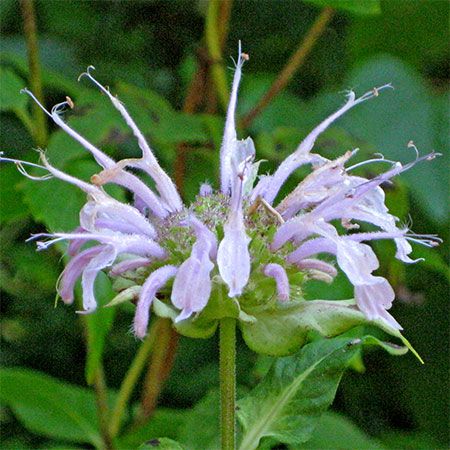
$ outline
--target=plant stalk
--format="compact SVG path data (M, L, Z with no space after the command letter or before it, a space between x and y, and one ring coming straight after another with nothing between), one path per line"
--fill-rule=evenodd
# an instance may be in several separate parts
M223 318L220 322L220 387L221 409L221 450L235 450L236 442L236 427L235 423L236 395L236 320L233 318Z
M183 112L190 114L194 114L197 110L203 99L206 83L207 69L207 64L204 58L199 54L197 59L198 61L198 68L191 81L187 91L183 106ZM180 143L177 148L177 151L175 163L175 182L179 192L183 196L186 168L186 155L189 150L189 146L184 143Z
M333 9L329 7L325 7L315 21L285 66L269 89L259 101L255 107L242 119L241 124L244 128L248 127L253 121L270 103L278 93L284 89L295 73L303 64L317 41L325 30L334 13Z
M36 18L33 0L20 0L21 9L22 11L24 32L27 49L29 72L29 81L31 89L34 94L39 101L44 105L40 65L39 58L39 52L37 35ZM45 114L34 101L32 106L34 118L33 137L37 146L46 147L48 136L47 123Z
M220 18L220 7L221 3L217 0L210 0L208 4L205 33L206 37L206 42L209 54L212 61L210 69L211 76L213 80L218 97L223 108L225 111L227 109L229 93L228 92L228 84L225 70L222 59L221 41L225 32L226 31L219 28Z
M94 382L94 388L97 407L97 413L100 431L102 438L105 450L114 450L113 440L108 426L109 416L108 395L108 391L104 375L103 367L99 364Z
M144 382L143 393L141 401L141 408L140 420L143 421L152 415L156 406L159 395L165 382L169 375L175 359L175 352L178 342L179 335L172 327L172 323L170 319L158 318L155 327L155 334L157 337L154 344L152 356Z
M114 408L111 418L109 429L110 434L113 438L119 433L124 414L129 400L136 384L144 368L156 339L157 333L156 323L153 322L147 335L141 345L128 370L125 377L122 382Z

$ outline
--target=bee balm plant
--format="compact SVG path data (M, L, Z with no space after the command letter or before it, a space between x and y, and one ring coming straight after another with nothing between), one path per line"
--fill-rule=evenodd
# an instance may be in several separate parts
M239 139L236 130L236 108L243 65L249 56L239 50L220 152L220 178L217 189L203 183L193 204L184 203L174 183L160 165L148 143L124 105L94 78L91 66L81 77L86 78L111 100L135 136L141 152L141 157L115 161L69 126L63 119L64 108L74 106L71 98L47 111L29 90L24 89L53 121L88 151L99 165L99 171L89 181L81 180L54 167L41 150L41 165L2 157L16 163L24 175L34 180L55 177L86 192L86 202L80 212L79 225L75 230L38 234L31 237L41 251L60 241L68 241L67 253L70 259L61 275L57 288L60 297L67 304L73 303L75 283L81 278L83 314L96 314L97 304L94 291L95 281L101 270L109 275L118 291L110 306L133 301L136 305L133 326L134 334L141 339L146 336L151 314L171 319L178 333L191 337L208 338L220 327L221 367L222 447L235 448L235 328L238 323L246 344L256 352L279 357L261 384L240 401L238 415L241 426L240 449L256 449L262 439L270 438L288 444L297 444L308 439L317 418L331 403L341 375L362 345L379 345L394 354L402 354L408 349L385 343L365 334L355 337L350 330L359 325L373 324L412 347L400 333L401 325L389 312L396 295L387 279L374 273L379 267L378 258L368 243L375 240L392 240L396 247L396 258L408 264L420 261L411 257L411 242L432 247L440 241L433 235L416 235L387 210L382 185L420 162L435 159L435 152L420 157L416 149L416 158L407 164L387 160L382 157L355 164L350 163L357 150L347 151L333 161L313 151L317 137L349 110L389 89L389 84L374 89L359 97L350 91L343 106L314 128L272 174L258 175L260 166L252 138ZM331 283L341 270L353 286L355 299L342 301L318 299L306 301L302 294L310 279ZM304 165L311 171L289 194L281 194L284 184L293 173ZM369 179L353 174L359 166L379 162L386 164L388 169ZM114 183L129 192L131 203L124 203L109 195L103 187ZM46 174L38 178L25 171L25 165L42 169ZM141 172L152 179L154 188L149 186L136 174ZM375 231L360 231L362 223L370 224Z

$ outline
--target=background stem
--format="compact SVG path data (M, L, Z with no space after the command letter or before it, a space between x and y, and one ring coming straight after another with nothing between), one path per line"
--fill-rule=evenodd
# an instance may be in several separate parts
M183 112L190 114L194 114L202 103L204 97L207 80L208 64L205 57L202 56L201 52L198 52L197 59L198 68L191 81L187 91L183 106ZM189 146L184 143L180 143L177 148L177 151L175 163L175 182L179 192L183 196L186 168L186 154L189 150Z
M228 84L225 69L223 65L221 43L224 37L221 37L221 32L219 28L220 18L219 14L221 2L217 0L210 0L208 4L208 9L206 19L206 27L205 31L206 35L206 41L209 54L212 61L210 71L219 100L224 110L227 108L229 94L228 89Z
M23 25L28 57L29 75L29 81L31 90L40 102L44 105L39 57L39 53L37 35L36 18L33 0L20 0L20 2L23 18ZM46 146L48 137L47 124L45 113L40 109L38 105L33 102L32 106L34 119L33 135L36 145L42 147Z
M104 376L103 366L99 365L95 378L94 383L94 388L97 406L97 413L99 424L99 426L103 441L105 450L113 450L114 448L112 437L110 433L108 425L109 417L108 395L108 391Z
M141 403L142 408L140 420L144 421L147 418L151 416L157 404L158 398L164 383L168 377L172 368L175 358L175 350L177 346L179 336L172 327L172 323L170 319L158 318L155 325L155 335L157 338L154 344L152 356L144 382L143 393Z
M220 385L221 407L221 446L222 450L235 450L235 415L236 381L236 320L233 318L223 318L220 322Z
M142 343L123 380L120 388L114 409L112 414L109 428L111 437L115 437L120 430L121 423L128 403L134 388L143 370L148 359L149 354L155 342L157 329L155 321L151 326L148 334Z
M325 7L322 11L304 37L300 44L276 79L268 90L253 109L243 118L241 124L244 128L249 126L255 118L258 115L266 108L277 94L284 89L294 74L302 65L317 41L326 28L326 27L333 15L334 11L331 7Z

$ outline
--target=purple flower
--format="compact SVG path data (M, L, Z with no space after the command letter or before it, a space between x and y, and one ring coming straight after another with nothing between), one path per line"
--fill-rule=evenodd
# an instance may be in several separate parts
M273 279L263 301L276 297L280 302L300 301L301 284L312 277L330 283L338 272L333 262L321 259L323 254L331 255L353 285L356 303L369 320L381 320L393 328L402 328L387 311L392 305L395 295L387 280L374 274L380 263L367 241L392 238L397 247L396 257L405 263L414 263L410 241L433 247L440 241L435 236L413 234L407 227L398 227L398 219L389 213L381 185L421 161L434 159L435 153L420 157L406 165L378 158L346 167L356 150L347 152L333 161L312 152L317 137L347 111L392 86L386 84L357 98L354 92L348 92L346 103L311 131L292 154L286 158L272 175L257 176L259 163L255 161L255 146L250 138L239 140L236 131L236 105L243 64L247 57L239 49L239 56L236 66L220 154L220 191L216 191L208 184L202 184L196 202L189 206L184 205L173 182L161 167L144 137L122 103L92 77L91 66L84 75L107 96L130 128L142 153L141 157L116 162L65 123L62 116L66 102L58 104L48 113L29 90L25 90L54 122L91 153L101 168L87 183L52 167L41 151L42 165L2 158L16 163L23 174L34 180L55 177L74 185L86 193L88 199L80 212L80 225L72 232L34 235L32 239L47 238L37 242L38 249L44 249L56 242L69 240L68 254L72 257L59 280L58 291L65 303L72 303L75 282L81 277L84 313L95 311L94 283L99 271L108 271L111 277L125 277L130 282L141 285L134 321L134 333L140 338L146 334L151 306L157 294L172 309L175 322L195 321L213 297L222 302L238 302L241 309L253 302L260 282L267 287L268 277ZM294 190L279 201L275 202L285 182L297 168L310 164L311 172ZM354 170L365 163L386 162L392 167L370 180L352 174ZM122 203L108 195L102 187L113 182L133 194L134 205ZM138 169L153 179L155 191L127 169ZM28 175L24 165L41 168L48 173L42 177ZM378 231L359 232L362 223L374 225ZM224 288L229 298L221 296ZM295 277L300 270L305 276Z

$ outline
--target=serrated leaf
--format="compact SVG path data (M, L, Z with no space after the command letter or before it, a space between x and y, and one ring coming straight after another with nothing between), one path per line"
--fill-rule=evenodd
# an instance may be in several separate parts
M380 0L314 0L303 0L321 7L329 7L348 12L358 15L376 15L381 13Z
M73 385L66 384L47 375L29 370L23 369L8 368L1 370L0 375L1 388L0 393L0 400L6 405L11 408L19 420L31 431L47 437L83 443L90 443L97 447L101 447L102 440L98 429L95 398L93 392Z
M309 439L321 415L330 405L335 395L341 376L351 360L357 353L361 345L368 339L371 344L375 343L372 338L355 339L343 337L328 340L322 339L307 345L298 353L290 357L278 358L263 381L248 395L238 402L238 417L243 427L243 436L239 450L252 450L258 447L262 438L269 438L287 444L299 444Z

